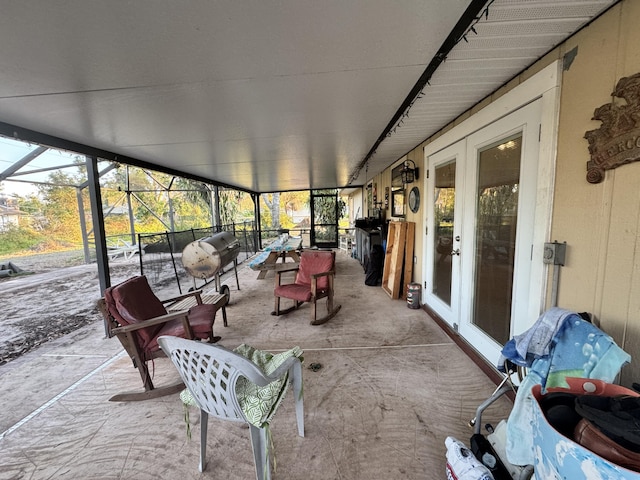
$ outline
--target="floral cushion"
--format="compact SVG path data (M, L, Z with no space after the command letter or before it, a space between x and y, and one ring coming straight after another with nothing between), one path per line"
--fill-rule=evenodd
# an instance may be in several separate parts
M257 427L261 428L268 425L285 395L288 387L288 373L279 379L263 387L256 385L243 377L239 378L236 387L236 393L241 408L248 421ZM270 375L285 361L291 357L297 357L302 361L302 350L297 346L287 351L275 354L256 349L243 343L233 351L250 360L260 368L265 375ZM186 406L197 406L190 392L186 389L179 394L181 399Z

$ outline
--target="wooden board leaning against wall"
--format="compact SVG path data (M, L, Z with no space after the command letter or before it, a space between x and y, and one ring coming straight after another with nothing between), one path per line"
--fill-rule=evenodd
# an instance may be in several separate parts
M413 259L415 236L415 222L390 222L388 230L386 250L382 281L382 287L387 294L393 299L406 298L406 290L403 286L412 282Z

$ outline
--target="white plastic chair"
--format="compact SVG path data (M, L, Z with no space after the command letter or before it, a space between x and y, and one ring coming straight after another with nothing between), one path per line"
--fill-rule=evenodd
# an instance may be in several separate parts
M268 447L268 425L257 427L250 423L242 409L236 393L236 384L239 378L243 377L261 387L281 379L289 373L288 381L292 382L296 405L296 413L299 436L304 437L304 417L302 393L302 374L301 361L296 357L287 358L270 376L265 375L256 364L239 354L220 346L171 336L160 336L158 340L159 345L175 365L201 412L201 442L199 471L204 471L205 466L208 414L212 415L221 419L249 423L257 480L267 480L271 479L270 464L271 451Z

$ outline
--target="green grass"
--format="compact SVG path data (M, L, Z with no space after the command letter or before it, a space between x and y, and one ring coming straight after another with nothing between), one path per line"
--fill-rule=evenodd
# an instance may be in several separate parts
M0 233L0 255L5 255L27 250L33 249L45 239L44 235L38 233L30 229L15 227L11 227Z

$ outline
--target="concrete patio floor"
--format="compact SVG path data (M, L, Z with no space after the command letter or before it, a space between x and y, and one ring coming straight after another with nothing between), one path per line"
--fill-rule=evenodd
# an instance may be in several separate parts
M336 300L343 308L334 319L322 326L309 325L309 305L281 317L270 316L273 306L273 277L257 281L255 272L244 266L239 267L240 291L236 289L235 278L224 281L232 288L226 329L219 317L213 329L225 347L233 348L243 342L273 352L299 345L304 351L305 438L297 437L293 400L290 391L272 423L277 468L272 477L279 480L320 479L360 480L379 479L446 479L444 438L452 435L468 444L471 430L467 425L476 408L496 387L423 310L408 309L404 300L392 300L381 288L364 286L364 272L359 263L340 251L337 255ZM192 440L187 439L182 406L177 394L140 402L116 403L107 401L115 393L142 389L140 378L117 339L106 339L98 312L95 323L46 345L0 367L0 397L3 409L0 421L0 479L189 479L194 478L255 479L248 427L210 418L206 470L199 474L199 413L191 410ZM155 384L179 378L168 358L154 361ZM494 423L507 416L512 403L502 398L487 411L482 421ZM323 368L314 372L307 367L318 362Z

